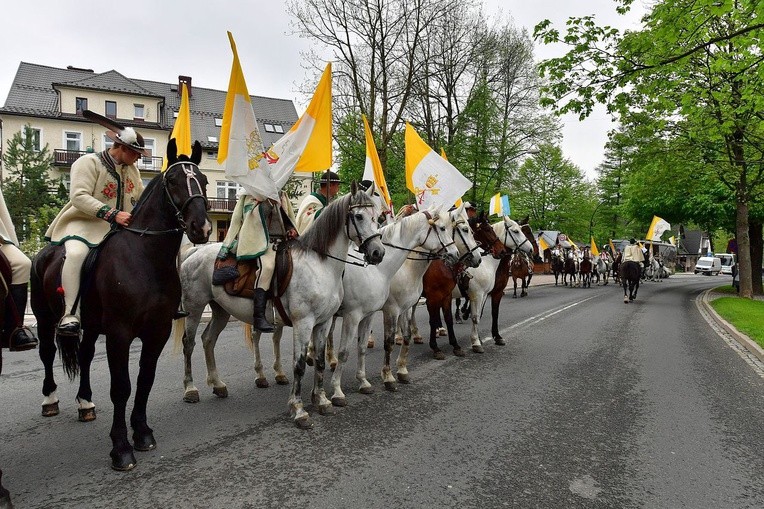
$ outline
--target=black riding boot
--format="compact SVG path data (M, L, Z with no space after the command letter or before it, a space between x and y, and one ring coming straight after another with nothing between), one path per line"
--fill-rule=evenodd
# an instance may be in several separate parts
M253 325L255 329L261 332L270 333L274 332L275 328L265 319L266 295L265 289L255 288L253 300L254 302L254 312L253 316L254 318Z
M10 292L9 297L6 301L6 311L4 320L3 335L3 343L7 341L10 351L22 351L36 348L38 343L37 339L28 328L24 327L24 316L26 308L27 298L27 283L10 285Z

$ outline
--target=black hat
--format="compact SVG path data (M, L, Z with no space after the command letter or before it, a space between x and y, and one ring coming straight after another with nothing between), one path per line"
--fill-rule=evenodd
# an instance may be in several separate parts
M361 190L366 191L371 187L373 181L366 179L362 180L358 183L358 184L361 189Z
M318 184L323 185L336 183L340 183L341 181L339 177L335 172L329 170L322 174Z
M107 128L106 136L115 143L126 147L144 156L151 156L151 152L146 148L144 139L140 133L136 132L133 128L124 126L109 118L88 110L84 110L82 116Z
M629 242L631 243L629 244L636 244L636 242L637 242L635 238L631 238Z

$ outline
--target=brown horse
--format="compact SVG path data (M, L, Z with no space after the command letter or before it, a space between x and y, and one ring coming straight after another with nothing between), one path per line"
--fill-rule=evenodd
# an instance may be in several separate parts
M590 255L588 250L584 249L583 258L579 265L579 275L582 287L586 287L590 288L592 279L593 266Z
M526 241L530 243L533 249L532 254L526 255L520 249L516 250L510 261L509 268L513 281L514 289L513 298L517 298L517 279L521 279L521 297L527 296L527 291L533 276L533 262L539 255L539 249L536 239L528 222L528 216L518 223L520 225ZM526 242L521 242L521 246Z
M132 450L147 451L156 447L153 431L147 424L146 409L149 394L153 385L158 358L170 334L173 316L180 302L181 290L176 263L176 258L184 231L193 243L206 243L212 226L207 213L206 178L198 168L202 152L199 142L194 143L192 157L178 156L173 138L168 145L168 169L150 182L133 210L130 227L116 228L97 248L97 258L88 257L81 293L82 337L55 335L56 326L65 310L59 290L64 253L63 246L48 245L34 257L32 276L32 308L37 319L40 339L40 356L45 368L43 416L58 414L58 401L53 373L53 364L57 342L66 374L72 379L80 373L80 387L77 395L81 420L95 420L89 373L98 334L106 334L106 350L111 378L111 397L114 407L110 436L114 445L110 454L114 470L131 470L137 462ZM129 357L131 343L138 336L142 343L134 407L130 420L133 431L134 448L128 440L125 418L126 404L131 392Z

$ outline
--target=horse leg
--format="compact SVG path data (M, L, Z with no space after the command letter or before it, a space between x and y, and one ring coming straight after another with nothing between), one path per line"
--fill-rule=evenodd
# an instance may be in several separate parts
M381 373L382 380L385 386L388 391L395 391L397 387L396 381L392 374L391 365L391 355L393 347L396 342L396 333L399 321L399 316L389 311L383 311L384 331L384 362Z
M269 384L263 368L260 349L260 340L262 336L262 332L253 328L248 324L244 324L245 336L249 335L251 337L251 341L254 357L254 369L256 374L255 383L257 388L268 388Z
M454 355L460 357L464 357L465 355L464 351L458 343L456 339L453 327L453 317L451 307L451 292L448 292L448 294L444 296L440 306L443 314L448 333L449 343L452 346Z
M527 276L527 281L525 276L521 279L522 283L521 290L521 298L527 296L527 290L530 283L530 277L532 276Z
M479 300L484 302L485 296L481 291L481 297L473 296L469 299L469 301L471 308L471 319L472 323L471 340L471 346L474 353L485 353L479 335L478 324L479 310L482 306L482 302L478 303Z
M455 308L456 310L454 316L455 322L459 324L463 323L460 307L461 303L461 298L457 297L455 300Z
M305 411L301 396L301 389L302 379L306 370L306 363L308 344L310 342L313 325L312 320L305 319L295 324L293 332L293 362L294 376L288 402L289 407L296 426L302 429L308 429L314 426L307 411Z
M221 398L226 398L228 393L226 384L220 379L216 365L216 360L214 352L217 340L220 334L225 328L231 315L226 311L217 303L211 301L210 306L212 311L211 318L201 335L207 370L206 384L213 388L213 394Z
M338 360L334 353L334 345L333 336L336 323L337 319L337 316L333 316L332 319L331 324L326 341L326 360L329 364L331 370L333 371L337 368Z
M289 385L289 380L283 371L280 350L280 342L283 334L284 326L281 326L277 326L275 331L272 336L273 349L274 355L274 362L273 367L275 374L275 380L278 385Z
M342 371L347 360L349 347L348 344L351 338L360 342L358 325L359 321L356 316L351 316L345 315L343 319L339 347L337 357L338 363L333 371L331 382L332 389L331 404L335 406L342 407L347 405L346 398L341 388ZM333 320L332 329L336 321Z
M42 416L48 417L58 415L59 413L59 400L56 393L57 385L55 382L53 371L53 364L55 359L56 347L54 338L56 323L46 321L38 321L39 351L39 356L44 366L44 378L42 392L44 397L42 405Z
M512 279L513 277L513 283L514 287L513 298L517 298L517 280L513 273Z
M201 312L195 312L186 306L185 309L190 312L189 317L181 318L176 327L183 326L183 333L182 340L184 359L184 388L183 401L190 403L195 403L199 402L199 392L193 383L192 364L191 359L194 351L196 334L201 316Z
M158 327L150 335L141 337L142 344L134 405L130 420L133 431L133 444L136 451L148 451L156 448L156 441L153 434L153 430L147 424L147 403L155 378L158 359L170 335L170 323L166 328Z
M80 381L78 393L76 399L78 403L78 413L80 422L89 422L96 419L96 415L95 406L92 401L92 393L90 381L90 369L95 350L95 343L99 334L90 330L84 330L82 340L78 352L80 371Z
M416 344L424 344L423 338L420 333L417 324L415 316L415 312L417 304L415 303L406 316L409 320L409 325L408 327L409 333L408 337Z
M491 293L491 317L492 323L491 327L492 331L492 337L496 345L501 346L506 345L506 342L499 333L498 323L499 310L503 292L499 291L495 291Z
M313 330L313 340L316 351L314 374L314 383L311 398L313 405L317 406L320 415L334 415L334 410L332 404L327 398L324 386L324 374L326 366L326 338L331 324L329 320L328 322L316 326Z
M360 383L359 392L362 394L373 394L374 388L368 380L366 374L366 352L369 344L364 342L363 338L367 336L370 331L373 314L362 319L359 323L357 349L358 347L358 354L356 378ZM401 373L399 369L398 374L398 379L403 383L408 383L408 374L405 375L405 382L401 377Z
M410 349L412 333L411 326L415 309L415 306L409 309L413 317L403 316L398 320L401 324L402 340L403 340L396 363L396 379L402 383L406 384L410 383L409 374L407 367L408 363L408 357Z
M111 333L106 339L106 347L111 383L110 394L113 405L113 421L110 436L113 445L110 455L112 459L112 469L120 471L125 471L133 469L137 463L133 451L133 446L128 442L126 420L126 404L131 392L128 361L131 340Z
M437 341L437 331L441 323L439 315L440 313L440 303L436 303L434 298L428 298L426 304L429 316L430 330L430 334L429 345L433 352L434 358L438 360L444 360L445 356L438 346Z
M628 288L628 284L629 284L626 277L621 277L624 294L624 303L628 304L629 302Z

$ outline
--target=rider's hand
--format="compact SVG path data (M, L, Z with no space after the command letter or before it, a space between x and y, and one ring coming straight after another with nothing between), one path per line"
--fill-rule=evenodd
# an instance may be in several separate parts
M296 238L299 236L297 230L293 228L291 228L287 231L286 236L288 240L291 240Z
M122 226L129 226L130 220L131 222L131 217L132 217L130 213L123 211L119 211L116 216L115 221L118 224Z

